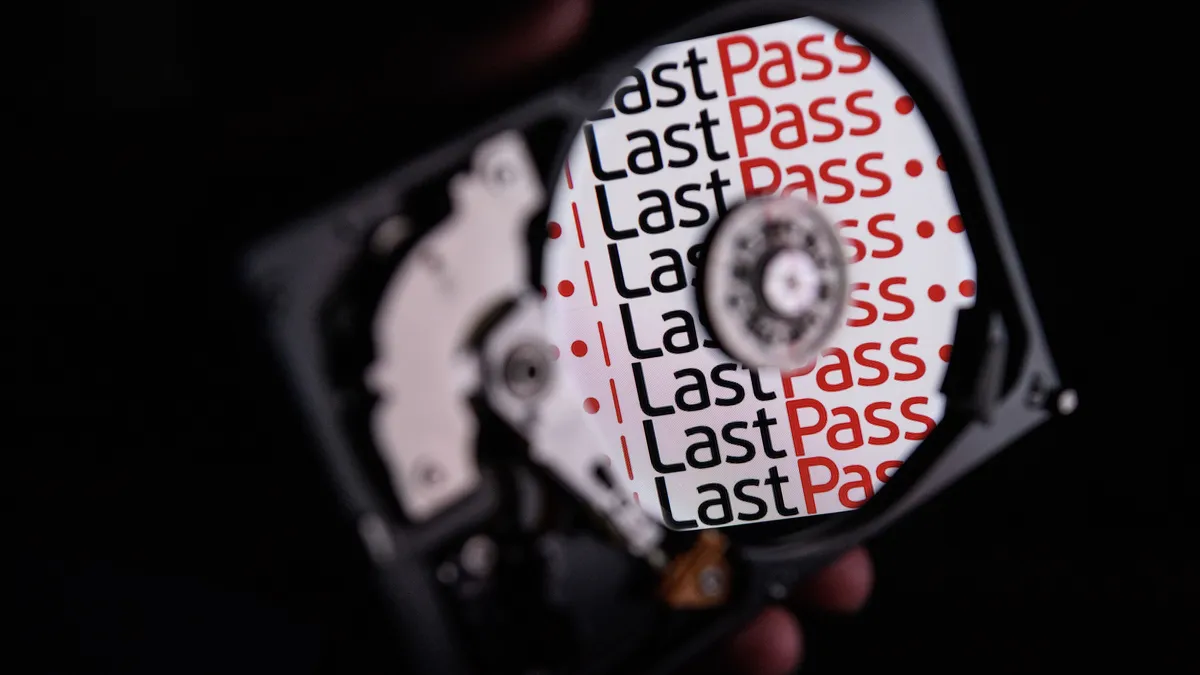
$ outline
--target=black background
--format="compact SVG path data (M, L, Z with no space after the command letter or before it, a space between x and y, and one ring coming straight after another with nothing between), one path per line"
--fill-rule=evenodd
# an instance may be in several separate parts
M6 409L17 411L3 475L15 519L4 547L14 564L6 608L14 613L17 643L30 652L21 672L386 672L383 624L363 585L356 543L342 527L325 488L254 342L228 266L236 252L268 228L371 176L467 120L479 118L545 83L552 72L462 95L408 58L465 12L444 2L386 14L317 6L253 12L150 2L88 8L8 27L26 48L8 85L19 122L10 161L18 171L6 256ZM1187 213L1155 147L1187 156L1183 143L1162 133L1188 116L1176 101L1179 59L1163 50L1162 14L1101 12L1086 2L944 2L946 26L1061 372L1082 398L1079 413L1037 431L874 542L879 588L864 614L850 620L811 617L808 672L903 670L976 671L1189 667L1200 589L1189 486L1196 465L1185 419L1190 367L1184 348ZM559 68L670 25L699 4L609 2L596 9L595 32ZM498 2L474 21L487 26L515 8Z

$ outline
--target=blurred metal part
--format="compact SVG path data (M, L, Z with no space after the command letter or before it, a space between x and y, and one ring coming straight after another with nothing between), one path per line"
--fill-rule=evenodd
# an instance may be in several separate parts
M520 352L550 354L551 348L545 337L545 325L540 298L530 293L494 325L483 342L481 371L485 374L485 389L489 405L528 441L530 460L543 466L608 524L623 541L632 553L647 560L653 567L660 568L666 564L666 556L659 548L664 534L662 528L646 514L623 485L613 480L599 436L593 433L580 403L582 399L550 358L538 362L545 371L529 374L527 380L540 383L535 395L528 395L525 389L511 387L511 365L514 355ZM535 360L521 359L524 363L533 364Z
M528 221L542 205L545 195L534 163L520 134L506 131L480 144L472 153L470 173L456 175L447 186L452 206L450 214L415 245L387 285L373 326L377 357L367 374L367 384L380 398L372 417L371 430L397 496L408 517L417 522L426 521L477 488L480 478L475 452L477 421L468 399L479 387L479 374L467 355L468 343L482 319L498 305L522 293L528 256L525 235Z
M815 205L799 197L773 197L750 200L715 223L702 264L701 302L718 343L734 358L752 367L799 368L814 358L839 329L849 301L848 263L845 248L832 221Z

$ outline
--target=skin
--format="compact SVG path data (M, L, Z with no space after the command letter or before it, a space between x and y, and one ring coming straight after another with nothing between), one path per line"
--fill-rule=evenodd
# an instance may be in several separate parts
M803 635L799 621L791 610L782 606L768 608L759 617L730 640L724 648L730 671L747 675L783 675L793 672L802 662L804 647ZM872 563L865 549L857 548L845 554L837 561L808 580L796 593L790 605L841 614L853 614L865 606L870 594L874 577Z
M716 655L690 670L696 675L712 671L714 664L719 672L730 672L742 675L784 675L794 672L801 664L804 653L803 631L794 609L806 609L838 614L851 614L860 610L869 599L874 579L872 562L865 549L858 548L848 552L828 567L812 577L785 603L767 609L719 649ZM485 81L514 76L554 56L571 45L585 30L591 9L591 0L549 0L532 9L521 19L499 29L477 44L475 49L461 65L466 81L476 78ZM530 40L529 35L537 35L540 39Z

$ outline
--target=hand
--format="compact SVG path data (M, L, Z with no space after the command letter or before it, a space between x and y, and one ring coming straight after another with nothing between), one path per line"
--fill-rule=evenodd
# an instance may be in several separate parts
M787 675L795 671L802 661L804 648L803 635L799 621L792 611L782 606L774 606L767 609L726 644L715 663L720 672L742 675ZM857 547L805 582L790 601L793 605L842 614L854 613L861 609L869 597L873 585L874 575L872 563L865 549ZM693 672L697 675L706 671L704 667L697 667Z

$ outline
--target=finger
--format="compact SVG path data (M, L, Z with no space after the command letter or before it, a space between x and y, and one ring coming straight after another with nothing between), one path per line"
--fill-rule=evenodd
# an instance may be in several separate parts
M874 584L874 569L869 555L865 548L859 547L848 552L812 577L805 581L796 598L801 604L823 610L838 613L853 613L861 610L869 598Z
M539 64L567 48L583 33L591 13L591 0L542 0L530 13L510 23L471 46L465 53L465 60L462 64L464 75L476 81L482 81L509 76Z
M561 53L583 35L591 15L591 0L538 0L532 8L512 18L479 27L457 29L454 25L437 25L423 32L411 30L372 59L355 68L337 69L332 76L307 80L297 86L272 89L266 100L229 109L229 126L239 137L278 138L345 134L348 128L360 134L367 123L392 127L396 118L419 119L435 108L462 107L488 96L521 74ZM426 89L430 95L415 95Z
M787 675L795 670L801 662L803 653L803 637L799 622L792 613L781 607L769 607L729 641L726 650L727 671L743 675Z

